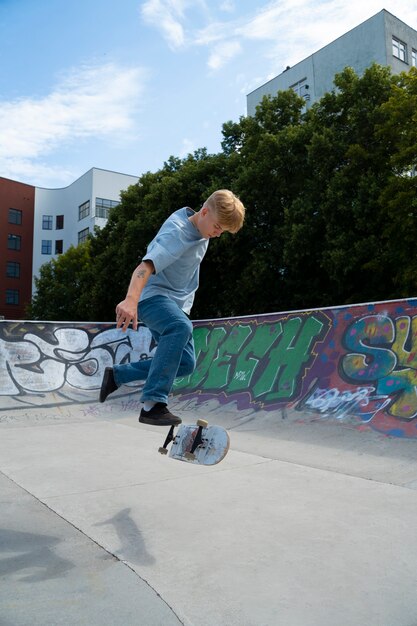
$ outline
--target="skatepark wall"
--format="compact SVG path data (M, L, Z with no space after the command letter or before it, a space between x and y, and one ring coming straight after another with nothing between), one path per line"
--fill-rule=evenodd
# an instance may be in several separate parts
M278 420L290 413L303 419L339 422L358 429L372 429L389 436L417 438L417 298L366 304L254 316L196 321L194 327L197 365L193 375L176 380L174 392L176 399L198 403L215 401L220 405L232 404L237 412L275 412ZM118 363L151 358L155 348L150 332L143 326L125 333L109 323L90 323L15 321L0 321L0 417L11 410L96 402L105 367ZM124 388L126 397L140 399L137 385Z

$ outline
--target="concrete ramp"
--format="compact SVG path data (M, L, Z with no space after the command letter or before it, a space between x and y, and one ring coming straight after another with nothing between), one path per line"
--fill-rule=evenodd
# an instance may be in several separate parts
M230 430L231 450L223 462L214 467L196 467L157 454L167 429L139 425L140 387L121 388L103 404L96 402L104 366L131 358L150 358L155 349L145 328L123 334L111 325L0 322L0 624L7 626L90 625L284 626L415 626L416 620L417 540L412 530L417 513L417 463L415 431L414 343L416 310L413 300L360 306L194 323L198 365L192 377L178 381L170 406L188 423L201 416Z

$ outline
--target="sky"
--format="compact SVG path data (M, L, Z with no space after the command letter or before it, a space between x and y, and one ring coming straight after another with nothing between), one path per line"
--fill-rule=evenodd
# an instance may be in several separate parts
M237 121L246 114L246 95L290 66L295 64L384 8L417 30L417 0L270 0L0 0L0 176L41 187L64 188L93 167L139 176L148 171L155 172L172 156L182 158L202 147L215 154L221 150L222 124L230 120Z

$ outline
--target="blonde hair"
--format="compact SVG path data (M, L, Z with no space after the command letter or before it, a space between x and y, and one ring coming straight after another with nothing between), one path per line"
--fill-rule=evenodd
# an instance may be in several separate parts
M238 197L233 194L230 190L224 189L215 191L205 202L204 205L214 212L219 223L222 228L232 233L236 233L242 228L245 216L245 207Z

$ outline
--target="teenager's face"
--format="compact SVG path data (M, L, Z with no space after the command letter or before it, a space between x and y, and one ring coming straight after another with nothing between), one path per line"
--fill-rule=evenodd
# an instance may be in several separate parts
M201 210L201 215L198 227L201 233L202 237L207 239L215 237L219 237L224 231L224 230L219 223L214 212L208 207L204 206Z

